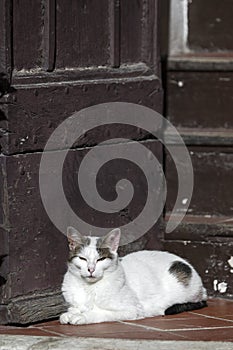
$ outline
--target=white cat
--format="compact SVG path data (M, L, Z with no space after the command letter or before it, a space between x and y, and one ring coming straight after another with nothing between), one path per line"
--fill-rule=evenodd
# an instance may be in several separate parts
M160 251L141 251L129 254L122 258L118 257L117 251L120 238L120 229L115 229L103 238L83 236L72 227L68 227L67 234L69 242L70 254L68 268L62 286L63 295L69 306L68 311L60 316L60 323L65 324L69 323L75 325L122 320L132 320L159 315L164 315L197 309L206 306L207 295L199 275L189 263L176 255Z

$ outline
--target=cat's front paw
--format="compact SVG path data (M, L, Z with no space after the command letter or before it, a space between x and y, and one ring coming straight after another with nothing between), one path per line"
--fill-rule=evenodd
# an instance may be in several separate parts
M87 323L86 320L86 318L81 314L72 314L69 319L69 323L73 325L82 325Z
M69 312L65 312L67 313L63 313L60 317L60 323L63 324L70 324L75 325L86 324L86 319L82 314L76 313L76 314Z
M64 312L66 313L61 314L59 320L61 324L68 324L69 322L69 321L71 314L68 312Z

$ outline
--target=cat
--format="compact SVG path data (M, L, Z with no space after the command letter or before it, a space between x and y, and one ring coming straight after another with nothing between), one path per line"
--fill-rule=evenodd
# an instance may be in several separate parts
M60 323L77 325L112 321L141 319L147 317L177 313L202 308L206 305L207 294L200 277L193 267L185 260L171 253L160 251L140 251L129 254L119 259L117 252L121 234L119 229L115 229L103 237L82 236L74 227L68 227L67 234L70 249L68 267L62 285L63 296L68 305L68 311L60 315Z

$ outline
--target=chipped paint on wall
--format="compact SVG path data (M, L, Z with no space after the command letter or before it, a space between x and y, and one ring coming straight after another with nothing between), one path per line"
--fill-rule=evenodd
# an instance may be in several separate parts
M231 256L231 257L228 261L228 263L230 266L231 267L230 272L233 273L233 256Z
M213 287L214 291L217 291L218 289L217 290L218 280L215 279L213 282Z
M226 282L222 282L218 284L218 291L221 293L225 293L227 290L228 284Z
M216 278L213 282L213 287L214 291L217 291L222 294L225 293L226 293L228 286L229 285L225 282L220 282L220 284Z
M183 198L182 203L184 205L186 205L188 201L188 198Z

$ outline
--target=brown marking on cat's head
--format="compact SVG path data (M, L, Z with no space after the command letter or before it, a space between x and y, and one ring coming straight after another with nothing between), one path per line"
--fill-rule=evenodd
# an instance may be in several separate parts
M175 276L179 282L185 285L186 286L188 286L191 278L192 276L192 270L189 265L181 261L174 261L170 267L169 270L169 272Z
M101 259L102 258L108 258L113 259L116 254L119 244L121 233L119 227L109 232L106 236L98 238L96 242L96 249ZM90 238L79 233L75 228L71 227L71 226L67 228L67 236L69 244L69 251L70 249L68 261L70 262L74 257L78 256L81 251L90 244Z
M100 259L103 258L107 258L112 259L114 258L114 254L111 252L109 248L102 248L100 244L100 247L97 240L97 245L96 249L99 255Z
M100 257L104 257L112 259L114 258L114 253L116 253L119 246L120 239L121 233L119 228L117 228L108 233L107 235L98 239L96 244L96 248L100 256Z
M90 243L90 238L85 236L83 236L74 228L70 226L67 229L67 236L69 244L69 256L68 261L70 261L79 254L84 247L89 245Z

